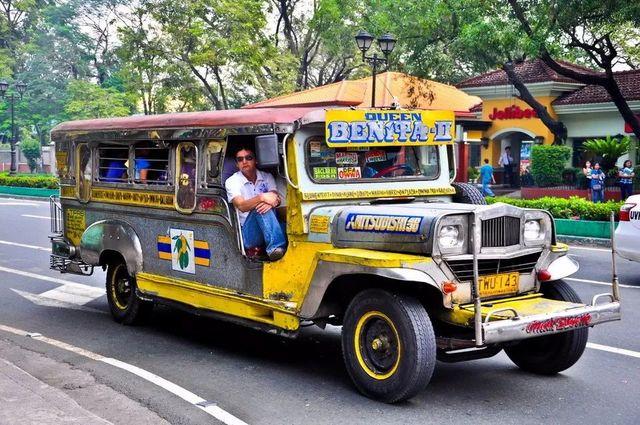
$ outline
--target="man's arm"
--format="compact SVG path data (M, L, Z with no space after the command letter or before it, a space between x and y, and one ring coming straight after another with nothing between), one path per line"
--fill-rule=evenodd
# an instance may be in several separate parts
M262 193L254 197L245 200L242 196L235 196L232 200L234 207L242 212L248 212L256 208L261 204L267 204L271 207L276 206L279 202L278 195L272 192L268 192L266 193Z

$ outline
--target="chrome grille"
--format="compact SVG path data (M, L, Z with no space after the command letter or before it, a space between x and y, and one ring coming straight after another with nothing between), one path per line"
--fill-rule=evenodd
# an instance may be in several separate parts
M520 244L520 218L508 216L503 216L486 220L482 220L481 224L482 236L482 247L503 247Z
M524 274L531 273L542 252L538 252L508 259L478 259L478 267L480 276L500 273L517 272ZM459 281L471 281L473 278L473 259L465 259L463 260L445 260L446 265L449 267Z

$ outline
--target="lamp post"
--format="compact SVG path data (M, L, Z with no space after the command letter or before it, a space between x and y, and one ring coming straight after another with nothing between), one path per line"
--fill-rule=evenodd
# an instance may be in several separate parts
M11 137L10 141L11 151L11 158L10 175L15 175L17 172L17 161L16 148L17 136L15 126L15 104L16 96L14 91L9 95L8 100L11 106ZM27 88L27 84L18 81L14 86L15 91L19 94L21 100L23 95ZM3 80L0 83L0 97L4 99L10 84Z
M366 53L371 46L374 39L374 36L363 30L360 30L355 37L357 45L362 54L362 60L372 65L372 96L371 107L375 107L376 83L376 75L378 65L388 64L388 57L395 47L396 41L393 35L387 33L381 36L377 39L378 45L384 56L379 58L377 53L375 53L371 56L366 56Z

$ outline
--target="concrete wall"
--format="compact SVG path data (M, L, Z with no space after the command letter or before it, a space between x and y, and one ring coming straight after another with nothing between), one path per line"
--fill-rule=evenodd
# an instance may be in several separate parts
M56 172L55 150L54 143L41 148L42 172L55 174ZM2 149L0 152L0 172L10 170L11 160L11 154L9 149ZM21 153L19 143L16 147L18 155L18 171L24 173L30 173L26 157Z

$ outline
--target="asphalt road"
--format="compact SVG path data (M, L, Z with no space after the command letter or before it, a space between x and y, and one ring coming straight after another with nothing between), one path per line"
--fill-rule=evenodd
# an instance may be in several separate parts
M619 260L620 283L628 286L621 289L624 317L622 321L598 326L590 330L590 346L576 365L555 377L543 377L527 374L516 368L503 353L489 359L453 364L438 363L433 379L427 389L410 401L396 405L380 404L359 395L350 382L342 363L339 328L305 328L297 340L288 340L213 320L196 317L166 308L158 308L149 324L136 327L120 326L110 319L105 295L100 295L104 285L104 273L99 269L90 277L63 275L48 269L49 203L0 198L0 325L38 333L73 346L144 369L200 397L249 424L412 424L423 423L456 424L466 423L481 424L635 424L640 423L640 408L637 400L640 388L640 314L635 306L640 304L640 264ZM124 370L51 345L39 340L0 330L0 338L91 373L97 381L112 388L151 410L171 423L216 423L212 416L163 388ZM595 294L609 291L611 254L604 250L576 249L571 252L580 261L581 269L569 282L586 301ZM75 288L70 282L97 289L79 292L94 298L82 309L72 309L52 302L63 288ZM42 294L58 294L48 298Z

